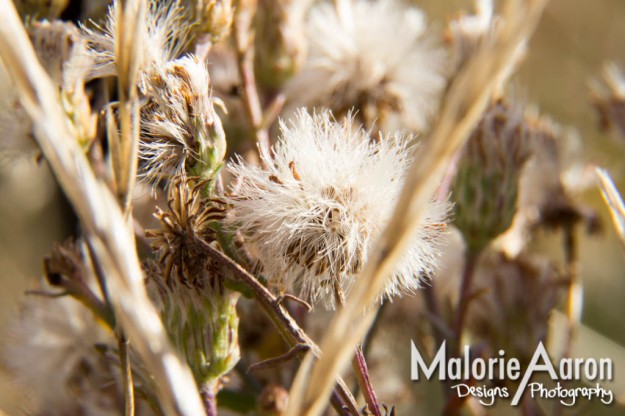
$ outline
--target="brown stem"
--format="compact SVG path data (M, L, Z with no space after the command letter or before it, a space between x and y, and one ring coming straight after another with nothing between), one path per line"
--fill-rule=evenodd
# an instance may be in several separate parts
M120 361L120 365L122 373L122 384L124 393L125 405L125 416L134 416L135 412L135 405L134 392L133 379L130 359L129 342L121 330L118 336L118 344Z
M252 275L237 263L223 253L202 240L199 240L207 254L217 262L231 271L236 279L242 282L252 291L255 299L270 319L288 345L292 347L299 344L306 344L315 356L319 357L321 353L319 348L297 324L275 296ZM336 396L341 399L334 398L331 402L336 411L341 415L348 414L355 416L360 414L355 400L342 378L338 376L336 380ZM347 407L346 411L343 406Z
M575 232L575 224L568 224L563 227L563 247L565 262L565 267L568 280L567 307L567 328L565 346L562 358L570 358L572 350L572 344L577 330L578 320L577 314L576 293L580 284L579 278L578 253L578 244ZM564 408L559 401L555 401L553 412L554 416L560 416L563 412Z
M243 100L245 107L263 163L268 159L270 152L269 136L266 123L263 123L263 112L260 100L254 72L254 51L253 36L250 32L251 24L256 11L256 2L248 0L238 2L237 12L234 21L234 34L236 46L238 69L242 84L243 96Z
M472 253L468 252L463 273L462 280L454 325L455 345L455 352L458 356L461 350L460 345L463 330L469 303L472 297L472 286L479 253Z
M461 351L461 342L464 325L469 304L472 298L472 286L479 253L467 251L465 265L463 273L460 291L454 324L454 335L453 356L460 357ZM447 400L443 414L446 415L457 415L466 400L466 395L463 399L455 394L447 394Z
M375 416L381 416L379 403L378 402L377 396L371 384L366 361L360 344L356 349L355 355L353 361L353 365L359 385L362 390L368 410Z

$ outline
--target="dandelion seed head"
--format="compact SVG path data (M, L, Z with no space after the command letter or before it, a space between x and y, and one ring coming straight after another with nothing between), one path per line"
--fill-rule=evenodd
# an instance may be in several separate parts
M365 263L376 239L390 218L414 150L407 137L399 134L371 142L368 132L355 125L351 116L341 123L336 122L328 111L311 115L301 109L290 124L281 121L281 137L271 157L266 160L267 169L247 165L240 159L230 164L229 168L237 183L234 193L228 200L232 205L232 214L225 221L241 231L250 252L257 257L270 284L277 290L294 290L311 301L322 300L329 308L334 305L334 291L337 286L346 293ZM447 203L430 202L425 224L416 232L409 251L386 287L384 296L389 297L418 289L425 278L437 268L437 247L448 209Z
M399 124L405 128L416 130L424 130L437 108L439 95L446 84L446 52L437 46L432 36L428 33L424 14L416 8L405 6L401 1L371 1L356 0L344 2L347 7L339 11L330 2L323 2L312 7L308 15L307 34L309 40L308 57L303 67L287 88L288 97L297 105L330 107L336 115L344 114L354 106L361 116L370 124L376 119L383 125L393 126Z

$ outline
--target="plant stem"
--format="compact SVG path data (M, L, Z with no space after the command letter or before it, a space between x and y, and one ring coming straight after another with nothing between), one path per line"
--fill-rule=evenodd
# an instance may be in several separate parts
M260 100L254 72L254 56L255 52L253 42L253 37L250 32L250 28L256 11L256 1L246 0L244 1L239 1L236 14L234 21L234 34L236 46L237 60L237 64L242 84L243 94L243 100L254 134L255 139L261 158L263 162L269 158L270 151L269 136L267 127L263 121L263 112Z
M120 329L118 336L118 344L120 361L120 365L122 373L122 384L124 393L125 405L125 416L134 416L135 412L135 407L134 392L133 379L130 358L129 341Z
M357 345L355 355L353 361L353 365L359 385L362 390L363 394L368 410L375 416L381 416L379 404L374 390L371 384L366 361L361 346Z
M581 283L579 278L578 249L578 244L575 232L575 223L570 224L565 224L563 228L563 249L565 261L565 268L568 279L567 308L567 328L565 348L561 357L565 359L571 356L573 342L581 316ZM558 416L562 414L564 409L558 400L554 405L553 416ZM566 384L563 380L562 384Z
M206 416L217 416L217 403L216 386L211 383L207 383L202 386L200 390L200 395L202 399L205 408Z
M290 347L300 344L305 344L316 357L320 356L321 352L319 348L298 325L288 313L275 296L252 275L242 267L223 253L202 240L199 240L207 254L220 264L229 269L233 274L234 278L244 283L252 292L255 299L280 333ZM359 416L359 411L355 399L340 376L336 378L336 398L331 401L334 408L340 415L349 414ZM343 406L347 407L346 411Z
M472 297L472 285L478 259L480 252L471 252L467 252L465 265L463 273L458 303L454 325L455 351L456 355L459 355L461 350L460 346L467 310Z

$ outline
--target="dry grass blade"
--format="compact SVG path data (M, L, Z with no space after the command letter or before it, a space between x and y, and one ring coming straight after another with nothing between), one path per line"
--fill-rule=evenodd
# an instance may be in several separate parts
M302 376L311 369L306 365L302 365L291 391L287 415L319 415L325 407L336 376L345 368L352 356L356 346L368 329L375 315L375 310L370 310L363 315L363 308L375 300L398 259L404 252L410 236L422 220L425 208L442 177L445 169L452 158L465 142L471 129L479 119L493 90L510 71L510 67L518 49L532 32L539 19L546 4L547 0L531 0L526 2L516 1L507 2L503 15L503 25L495 38L485 41L477 52L457 76L450 88L438 122L418 162L412 166L402 194L390 223L380 239L362 274L357 281L344 309L335 316L328 329L321 344L323 354L320 360L312 366L311 378ZM310 359L304 362L310 364Z
M596 168L596 172L603 197L610 211L614 226L616 230L621 243L625 250L625 205L619 192L611 177L607 171L601 168Z
M145 19L147 7L146 0L122 1L123 7L116 7L117 19L116 54L117 60L116 65L118 77L119 109L121 124L121 134L117 145L119 168L115 173L118 197L126 213L130 211L130 197L136 176L138 160L139 126L139 106L136 83L145 40L142 35L147 32Z
M197 415L202 414L203 410L192 375L186 366L182 364L170 346L158 315L148 298L143 285L143 276L137 256L132 232L128 227L116 200L106 186L97 180L77 141L69 132L67 118L60 105L58 93L37 59L27 35L14 7L9 0L0 0L0 56L19 93L21 103L33 120L36 138L46 158L69 199L73 205L90 240L97 260L105 272L116 314L126 333L132 336L134 346L154 376L160 389L159 396L167 414Z

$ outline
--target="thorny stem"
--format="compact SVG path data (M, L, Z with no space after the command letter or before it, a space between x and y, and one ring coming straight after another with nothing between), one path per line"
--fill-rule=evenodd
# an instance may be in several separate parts
M242 281L253 293L255 299L270 319L288 345L292 347L299 344L305 344L317 358L321 353L319 348L296 323L281 304L277 298L250 273L223 253L202 240L199 240L207 254L219 263L230 270L236 279ZM335 393L331 401L334 408L339 414L344 415L359 416L359 411L355 399L341 377L337 377Z
M234 21L234 33L236 46L237 60L237 64L242 84L243 96L243 101L252 127L254 132L255 139L263 164L269 158L270 150L268 127L263 121L263 112L256 83L254 71L254 56L255 52L253 42L253 36L250 32L251 23L256 11L256 0L240 0L238 4L236 15Z

